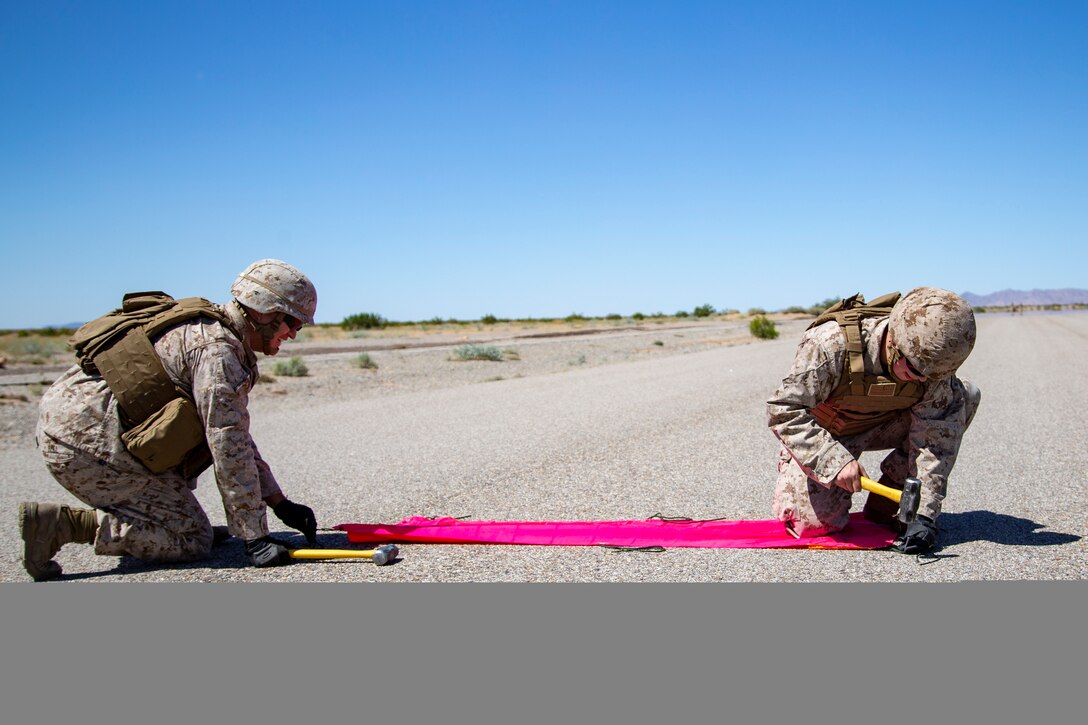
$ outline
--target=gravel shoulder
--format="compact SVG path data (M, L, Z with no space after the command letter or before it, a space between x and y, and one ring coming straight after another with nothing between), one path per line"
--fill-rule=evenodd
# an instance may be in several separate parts
M358 400L574 371L633 361L668 357L753 342L746 319L695 322L656 320L572 324L512 323L489 326L442 326L358 332L348 338L332 340L302 335L299 340L289 341L275 358L260 356L261 381L251 394L253 410L281 410L328 401ZM33 445L33 431L41 392L69 366L57 363L0 369L0 448ZM465 344L500 352L502 361L456 359L455 351ZM276 373L276 367L297 356L307 367L307 375L296 377ZM807 320L787 317L776 322L784 337L802 329ZM359 367L359 357L365 354L375 367Z

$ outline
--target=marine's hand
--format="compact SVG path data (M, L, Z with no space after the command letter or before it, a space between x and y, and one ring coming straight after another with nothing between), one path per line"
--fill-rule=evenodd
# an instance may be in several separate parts
M288 549L276 540L268 536L257 539L245 541L245 547L253 566L258 567L275 566L288 563L292 560Z
M307 506L295 503L287 499L283 500L273 507L273 512L284 524L303 533L307 541L311 546L316 544L316 536L317 526L315 514L312 509Z
M936 546L938 530L934 522L927 517L918 514L913 522L909 524L905 532L897 537L893 543L893 547L898 551L909 554L924 553L929 551Z
M864 469L856 459L848 463L841 469L832 482L832 486L837 486L851 493L856 493L862 491L860 477L866 474Z

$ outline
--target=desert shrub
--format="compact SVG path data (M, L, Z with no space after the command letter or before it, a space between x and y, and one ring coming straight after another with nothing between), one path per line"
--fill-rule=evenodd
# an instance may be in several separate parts
M685 318L689 317L689 313L685 310L680 310L675 313L675 317L680 318Z
M364 352L360 354L352 360L352 364L356 367L366 370L377 370L379 365L371 358L369 354Z
M760 315L751 320L749 326L750 334L761 339L773 339L777 338L779 334L773 321L770 320L764 316Z
M646 317L643 313L639 312L635 312L632 316L632 319L638 320L642 320Z
M655 340L654 342L653 340L653 345L662 347L664 346L664 342L660 340Z
M587 362L587 358L583 353L576 358L568 362L568 365L573 366L578 366L583 365Z
M840 298L828 298L811 306L805 310L807 313L817 316L831 306L839 302Z
M491 314L487 314L480 318L480 322L487 324L495 324L500 321L497 317Z
M289 377L306 377L309 373L308 368L300 356L294 356L286 360L276 362L273 367L273 374Z
M747 313L750 316L762 316L767 314L765 309L757 307L749 309Z
M693 313L696 318L709 317L715 313L715 308L709 304L705 304L694 308Z
M623 319L621 314L616 313L607 314L605 319L610 320L619 320Z
M6 336L0 339L0 356L8 357L8 362L18 362L39 365L45 364L55 357L62 357L67 358L69 351L66 341L52 337L42 337L33 332L26 335L18 334L14 337Z
M453 351L453 360L458 361L478 360L493 361L503 361L504 357L502 352L496 346L486 346L471 344L467 344L456 347Z
M24 338L34 336L54 337L63 336L67 337L72 335L75 330L71 328L59 328L50 326L45 328L31 329L22 328L20 329L0 329L0 335L4 336L13 334L18 337Z
M341 323L341 328L348 331L352 330L363 329L384 328L388 322L377 313L358 313L347 316Z
M573 313L564 318L564 322L568 322L585 321L587 318L583 315L579 313Z

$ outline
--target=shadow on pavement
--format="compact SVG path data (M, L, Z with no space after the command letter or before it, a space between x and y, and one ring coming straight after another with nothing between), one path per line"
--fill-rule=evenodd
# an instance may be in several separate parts
M977 541L988 541L1005 545L1030 546L1051 546L1067 544L1079 541L1082 537L1073 534L1045 531L1037 531L1044 526L1028 519L980 510L960 513L944 513L939 520L941 546L946 546Z
M115 568L88 572L69 571L67 567L58 581L74 581L108 576L159 571L181 571L199 569L244 569L252 566L240 539L231 538L214 548L207 559L189 562L148 562L129 556L119 556ZM318 534L317 545L322 548L343 548L343 535L339 533L333 535ZM288 535L277 531L273 537L292 548L309 548L303 537ZM400 561L399 557L390 562L395 563ZM344 563L339 561L321 563Z
M222 546L214 550L208 559L190 562L146 562L128 555L119 557L115 568L84 572L72 571L66 565L62 575L57 581L73 581L91 579L106 576L111 576L159 571L181 571L195 569L240 569L250 565L241 547Z

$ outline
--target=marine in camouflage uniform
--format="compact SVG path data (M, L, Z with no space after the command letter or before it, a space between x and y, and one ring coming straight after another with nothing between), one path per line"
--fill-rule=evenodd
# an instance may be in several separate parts
M953 293L933 288L917 288L897 302L888 316L860 319L861 352L866 376L882 376L901 385L910 382L917 400L905 408L872 414L872 424L832 399L850 372L847 336L838 322L828 321L807 329L796 351L792 367L767 404L768 425L781 443L778 459L778 478L773 501L774 514L797 536L816 536L840 530L847 526L852 494L861 490L858 475L866 475L857 460L864 451L891 450L881 463L881 484L901 490L907 477L917 478L922 482L917 520L895 542L900 551L925 551L936 544L936 525L947 490L947 480L957 458L963 436L979 404L980 392L973 384L953 374L973 348L976 325L969 305ZM895 503L871 493L865 507L866 517L897 527ZM826 413L848 422L846 434L832 434Z
M117 398L100 375L87 373L76 364L43 394L36 437L48 469L57 481L74 496L95 509L95 513L53 504L23 503L20 509L20 523L26 543L24 562L29 573L37 580L59 577L61 567L50 560L63 543L92 543L98 555L129 555L143 560L170 562L196 560L209 556L215 538L226 538L225 532L215 532L193 492L197 477L187 478L179 467L154 474L126 449ZM278 260L260 260L241 273L231 290L236 299L217 308L223 321L202 316L175 326L152 341L170 381L194 403L202 425L231 534L245 540L254 565L286 563L286 548L268 538L267 507L272 506L282 521L312 537L317 525L311 509L286 500L268 464L263 460L249 432L248 394L259 376L254 346L274 355L284 339L293 338L303 323L312 323L317 298L312 283L296 269Z

